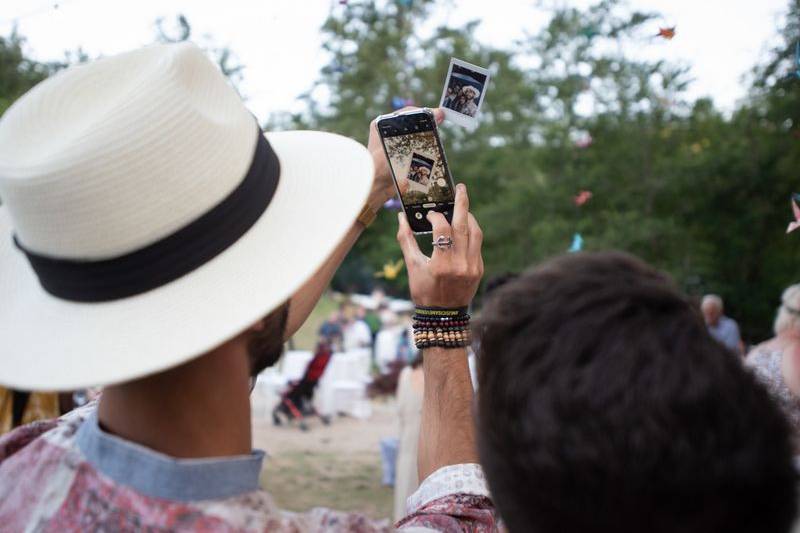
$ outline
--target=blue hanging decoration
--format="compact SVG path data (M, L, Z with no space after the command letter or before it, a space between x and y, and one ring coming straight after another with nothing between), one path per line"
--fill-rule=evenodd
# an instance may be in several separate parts
M390 210L399 210L403 207L400 201L397 197L393 197L385 202L383 206L385 209Z
M796 70L794 74L799 80L800 78L800 41L798 41L796 45L796 49L795 64Z
M573 235L573 240L568 252L573 253L582 251L583 245L583 239L579 232Z
M413 106L416 104L412 98L404 98L400 96L393 96L391 100L391 105L393 110L398 110L404 107Z
M399 0L399 3L403 6L407 8L411 7L413 0Z

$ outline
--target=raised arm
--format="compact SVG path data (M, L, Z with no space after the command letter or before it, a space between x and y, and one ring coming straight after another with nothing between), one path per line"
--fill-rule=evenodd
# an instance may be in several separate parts
M365 228L362 224L355 221L344 238L322 266L318 270L293 296L290 304L286 330L286 339L291 338L306 320L329 284L333 276ZM366 204L375 214L395 193L395 189L384 151L377 131L376 120L370 124L368 144L368 149L372 156L375 168L375 176L372 188ZM434 115L437 123L441 123L444 118L442 110L436 109Z
M471 413L473 391L465 348L424 348L425 383L418 456L418 472L422 483L407 503L407 516L398 523L399 530L421 530L487 532L497 531L497 516L487 488L476 450L474 422ZM408 269L411 294L415 305L425 307L422 313L440 312L469 306L483 273L483 263L481 255L482 233L474 217L470 214L466 187L458 185L456 195L452 227L440 213L429 213L433 238L451 237L454 246L447 248L435 248L430 259L421 253L404 214L400 214L398 237Z

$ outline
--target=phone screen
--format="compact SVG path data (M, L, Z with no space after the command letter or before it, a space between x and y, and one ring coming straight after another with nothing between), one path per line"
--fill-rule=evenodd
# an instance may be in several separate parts
M415 233L431 232L432 228L426 217L428 211L433 210L443 213L449 222L451 220L454 200L454 188L432 113L428 111L416 111L408 113L384 117L378 120L378 128L409 224Z

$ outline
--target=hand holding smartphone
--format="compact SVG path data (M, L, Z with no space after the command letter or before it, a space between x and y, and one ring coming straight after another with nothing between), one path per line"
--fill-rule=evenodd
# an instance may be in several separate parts
M447 163L433 113L430 109L417 109L380 116L377 120L377 128L401 202L411 229L417 234L431 233L432 229L427 217L428 211L434 210L442 213L450 223L454 207L455 191L453 182Z

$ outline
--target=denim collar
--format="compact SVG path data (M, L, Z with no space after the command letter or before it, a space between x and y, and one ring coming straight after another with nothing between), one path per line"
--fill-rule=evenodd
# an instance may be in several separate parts
M259 489L259 477L264 456L264 451L256 450L247 455L213 458L189 459L177 459L105 432L99 426L95 411L84 422L78 430L77 445L89 463L106 476L121 485L127 486L149 497L178 501L217 500L238 496Z

